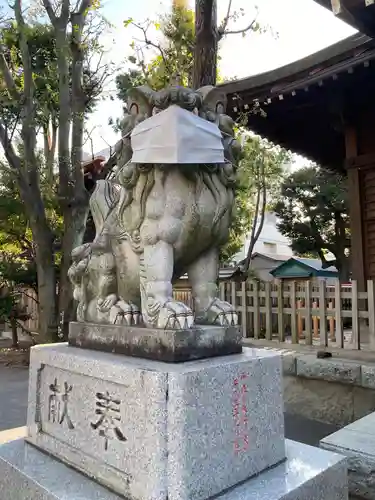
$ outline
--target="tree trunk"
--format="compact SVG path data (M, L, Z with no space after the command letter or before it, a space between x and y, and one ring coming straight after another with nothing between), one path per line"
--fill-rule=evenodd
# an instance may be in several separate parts
M84 126L85 96L82 89L83 77L83 67L84 51L82 41L82 34L85 18L85 12L78 12L71 15L72 25L76 28L73 34L71 43L72 65L71 116L72 120L71 135L71 153L70 160L73 183L70 204L64 203L63 207L64 221L64 235L62 245L62 259L60 271L59 304L59 316L63 337L67 339L69 323L74 319L72 288L68 276L68 270L71 264L71 253L74 248L82 244L85 232L88 213L88 204L89 196L84 185L84 178L82 162Z
M71 253L74 248L82 244L86 228L86 224L88 209L86 205L81 207L75 207L75 209L64 215L64 234L62 248L62 259L60 267L59 296L59 319L62 323L61 326L64 339L67 338L69 323L74 320L74 315L72 291L72 287L68 277L68 270L71 264Z
M38 340L42 342L48 342L54 339L56 334L56 285L53 240L53 235L47 220L44 203L40 189L39 166L36 154L36 139L35 116L36 109L34 99L34 85L30 54L24 33L25 27L21 12L21 3L19 0L16 4L16 15L17 21L21 28L21 40L20 44L24 71L24 104L21 111L22 123L22 129L21 133L24 150L24 164L21 166L18 179L21 196L24 202L29 219L35 246L38 283L39 317L39 335Z
M207 85L216 85L217 71L218 36L217 17L217 0L196 0L195 5L195 20L196 40L194 54L193 79L193 88L197 89Z
M13 348L17 349L19 346L18 336L17 323L15 319L11 317L10 322L12 338L12 348Z
M39 305L38 310L39 314L38 343L45 343L57 340L57 288L55 266L55 260L53 244L53 235L46 227L44 231L39 228L33 230L33 238L35 243L35 247L37 272L38 300Z
M57 141L57 127L52 123L52 130L50 134L49 127L44 127L43 133L44 143L44 152L46 172L46 177L48 182L52 185L53 179L53 173L54 175L53 169L55 157Z
M349 283L350 279L350 259L346 256L344 255L340 258L336 260L339 273L339 278L341 283Z
M335 228L334 226L335 234L335 255L337 264L336 266L339 272L340 282L349 282L350 276L350 260L345 253L346 251L347 238L346 229L346 224L342 217L341 212L335 212L334 216L335 222Z
M59 78L59 114L58 137L58 156L59 178L59 193L61 204L68 204L70 200L70 190L71 186L70 171L70 149L69 144L71 112L70 79L69 72L69 65L68 61L70 56L69 45L66 32L66 25L56 31L57 58L58 62Z

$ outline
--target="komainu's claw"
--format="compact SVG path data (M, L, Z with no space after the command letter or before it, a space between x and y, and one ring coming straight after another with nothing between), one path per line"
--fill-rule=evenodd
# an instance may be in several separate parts
M116 304L111 310L111 316L113 325L114 324L130 326L135 325L141 323L142 317L139 308L134 304L123 300L119 300Z
M200 315L201 322L207 324L216 324L222 326L238 326L238 317L237 313L232 305L227 302L223 301L219 299L215 299L204 313L203 315Z
M184 304L179 302L171 301L165 304L160 310L157 323L157 328L170 329L187 329L192 327L194 322L194 317L192 312L190 308Z

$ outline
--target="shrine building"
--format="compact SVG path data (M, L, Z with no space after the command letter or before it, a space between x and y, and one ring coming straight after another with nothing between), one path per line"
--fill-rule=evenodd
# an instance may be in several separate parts
M375 280L375 0L315 0L359 31L354 35L307 57L277 69L247 78L225 83L219 86L228 94L228 114L237 119L245 112L248 118L248 128L258 134L319 164L347 175L348 179L352 245L351 249L352 265L352 279L357 280L359 289L364 289L366 280ZM264 113L251 112L258 103Z

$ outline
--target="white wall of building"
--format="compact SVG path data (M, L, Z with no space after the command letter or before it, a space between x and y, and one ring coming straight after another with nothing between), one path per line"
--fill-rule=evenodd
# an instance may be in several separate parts
M277 227L277 219L274 213L266 213L263 228L258 240L257 241L254 248L254 253L258 253L272 255L272 254L292 257L294 254L290 246L289 240L281 234ZM247 252L250 242L250 234L249 234L242 249L233 259L237 262L246 257Z

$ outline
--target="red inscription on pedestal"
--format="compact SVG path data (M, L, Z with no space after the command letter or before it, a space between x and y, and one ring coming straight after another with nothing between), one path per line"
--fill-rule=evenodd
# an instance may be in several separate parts
M248 425L248 412L246 395L248 391L247 381L248 377L247 373L242 373L233 380L232 416L233 415L235 439L234 440L234 452L237 454L247 451L249 446Z

